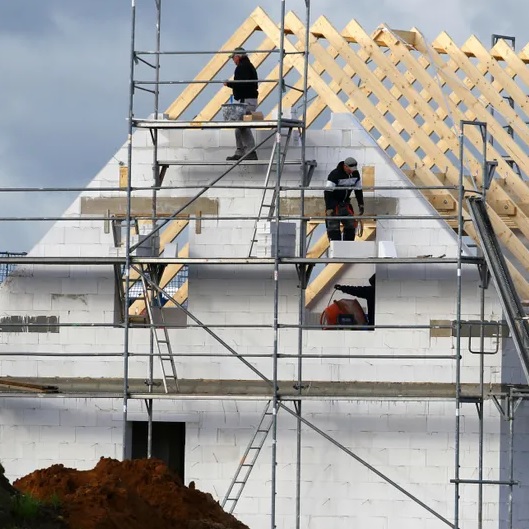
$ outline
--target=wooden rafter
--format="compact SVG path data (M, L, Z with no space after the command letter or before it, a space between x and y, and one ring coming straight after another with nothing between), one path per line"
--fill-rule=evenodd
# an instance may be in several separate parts
M503 178L501 182L492 181L489 198L496 212L500 214L510 211L513 216L514 226L526 231L529 226L526 215L519 208L520 201L513 202L506 192L506 188L509 184L513 187L522 183L519 178L496 151L492 148L493 156L500 161L498 171ZM438 136L446 139L450 149L457 152L459 140L456 136L456 132L444 125L448 114L440 105L436 112L440 119L432 119L424 123L433 129ZM401 62L415 72L419 81L426 84L428 79L428 75L409 52L400 47L390 43L390 48L395 56L395 60ZM429 94L428 102L436 98L442 105L443 101L450 107L449 112L458 119L466 119L466 116L460 114L453 101L447 101L439 86L433 85L427 90L423 90L420 95ZM464 161L470 166L477 181L481 183L481 170L480 163L468 153ZM477 148L481 147L482 139L478 131L471 127L467 132ZM456 182L452 178L452 184ZM525 195L528 189L524 189Z
M527 89L529 89L529 71L526 67L522 58L523 51L519 56L502 38L495 45L491 52L491 53L496 59L504 61L510 69L514 72L516 76L524 82Z
M160 288L165 288L168 283L181 271L184 265L180 264L172 264L166 266L162 275L162 277L159 283ZM134 315L142 314L145 308L145 299L140 298L130 305L129 310L129 314ZM189 257L189 243L186 243L178 253L178 258L185 258ZM187 281L185 289L187 293Z
M198 114L195 119L197 121L208 121L213 119L215 115L219 112L221 105L226 103L232 93L231 88L223 87L208 103ZM261 65L270 54L268 53L256 53L250 56L252 62L257 69ZM273 83L267 83L262 87L260 89L260 101L262 102L267 96ZM273 48L273 44L269 39L265 38L265 40L259 45L258 50L268 50ZM275 78L278 78L278 72L275 73ZM267 77L270 78L272 74Z
M189 220L185 219L177 219L170 221L161 233L160 238L159 248L160 254L164 251L166 245L174 240L189 224ZM135 281L139 279L140 275L136 270L132 269L130 272L130 280Z
M187 86L180 95L168 108L166 112L171 119L178 119L194 100L206 87L208 83L195 83ZM251 14L246 21L241 25L235 34L231 36L221 48L220 51L228 51L233 50L244 43L258 28L254 22ZM211 80L225 65L229 60L229 53L215 54L214 56L199 73L195 78L199 80Z
M413 145L420 145L423 150L434 154L423 157L423 162L431 166L446 167L445 174L451 184L458 185L459 168L454 166L451 160L444 155L448 150L457 151L459 142L456 132L448 127L436 114L433 110L421 96L403 77L400 83L400 93L409 101L413 101L416 113L420 113L426 119L427 129L416 124L414 120L406 120L406 124L399 123L399 130L404 130L404 128L416 138ZM506 207L514 211L513 220L526 236L529 236L529 220L523 212L519 211L504 190L493 180L491 188L492 203L497 214L504 213ZM371 46L372 54L369 58L376 58L378 64L384 64L387 77L392 76L392 81L397 82L400 74L396 68L386 55L381 53L376 47ZM464 160L475 172L477 181L481 183L481 164L469 153ZM429 136L423 136L430 134L434 129L442 140L433 146ZM358 35L363 31L356 27L357 40L367 39L369 45L369 39L366 34ZM518 182L524 186L526 193L528 188L518 178ZM402 60L402 55L398 55L398 59ZM407 114L411 114L408 106ZM405 49L402 53L409 53Z
M529 144L529 130L525 122L529 119L529 100L526 93L529 89L529 45L517 53L502 39L489 51L473 35L459 49L446 33L441 33L430 45L416 27L406 31L394 30L383 24L369 36L354 19L339 33L323 16L310 27L309 44L314 61L308 67L308 86L317 94L307 109L307 126L327 109L333 112L349 112L358 116L362 125L402 170L413 169L410 181L429 186L456 185L459 177L459 120L477 120L486 122L489 133L494 137L494 145L487 145L488 158L498 160L497 179L492 182L488 196L489 214L498 237L522 266L529 271L529 252L519 234L529 237L529 188L513 168L513 164L529 176L529 157L522 143ZM265 50L280 46L280 29L260 7L256 9L221 49L230 50L241 45L255 32L262 32L264 37L258 49ZM481 183L482 160L479 155L483 145L482 133L474 126L465 129L466 140L473 149L466 149L464 164L477 183ZM302 95L304 61L300 55L286 54L284 61L284 75L297 70L299 78L283 97L284 108L295 105ZM305 26L292 12L285 17L285 32L296 39L285 39L286 52L304 52ZM184 91L168 110L171 117L178 118L206 85L194 84ZM229 90L222 88L197 115L197 121L212 119L229 96ZM458 198L453 192L436 190L423 193L440 212L454 206ZM197 80L212 79L228 61L228 54L223 54L211 60L197 76ZM529 285L510 263L516 284L523 296L529 298ZM277 81L262 84L260 90L262 101L277 88ZM256 54L251 60L257 65L261 64L269 54ZM280 69L276 67L267 75L267 80L276 80ZM505 125L511 126L517 136L514 140L505 129ZM471 223L466 223L466 232L475 237ZM330 82L322 78L323 74L330 76ZM512 97L514 109L506 99ZM511 160L503 158L504 151Z
M506 121L525 142L529 145L529 130L523 121L503 97L492 88L489 80L482 76L476 68L449 38L446 34L441 34L437 40L445 46L454 64L452 70L454 74L456 70L464 71L468 77L465 81L465 86L459 81L459 86L455 85L452 77L448 77L447 81L469 109L476 119L486 122L489 130L493 135L495 139L499 141L505 150L525 173L529 175L529 158L520 146L514 140L497 120L493 118L487 106L469 91L473 87L479 85L480 92L484 95L486 99ZM433 57L437 63L441 59ZM447 70L445 66L440 75ZM523 189L526 194L527 189Z

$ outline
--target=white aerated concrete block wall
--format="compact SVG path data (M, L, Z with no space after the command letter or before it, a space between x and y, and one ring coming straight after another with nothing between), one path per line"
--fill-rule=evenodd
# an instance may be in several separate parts
M263 221L259 221L256 226L255 230L256 234L252 255L256 257L273 257L277 254L282 257L294 257L296 254L296 224L292 222L279 222L279 228L277 228L275 222Z
M123 428L122 415L118 414L122 404L119 400L101 399L66 399L0 398L2 407L2 441L0 457L10 479L22 477L38 468L42 468L61 463L66 466L85 470L93 467L101 457L121 458Z
M365 527L380 529L444 528L445 524L345 452L349 451L449 520L453 520L453 501L455 405L453 401L308 400L303 403L303 417L310 422L302 427L301 522L307 529ZM299 279L294 265L280 265L276 282L270 265L198 265L189 267L189 310L200 322L211 326L213 335L195 326L170 332L180 378L249 380L274 377L274 339L278 344L277 378L297 384L298 355ZM310 396L310 381L455 382L455 338L430 336L430 320L454 320L456 312L456 269L454 265L377 265L376 323L385 327L372 332L311 329L302 331L303 379ZM72 266L21 266L0 288L2 316L58 316L60 322L73 324L48 333L0 332L0 376L121 377L124 329L95 325L114 322L114 269L110 266ZM121 399L35 399L3 398L1 403L0 458L11 479L56 462L79 468L91 468L100 456L121 457L124 428ZM222 499L261 415L265 402L176 400L155 402L154 420L186 423L185 480ZM266 166L241 164L203 195L218 200L219 217L191 223L187 233L191 258L247 257L262 190L222 188L226 186L263 186ZM407 187L409 183L352 117L336 115L329 130L307 132L307 158L319 162L311 184L320 188L337 162L353 155L361 166L374 165L377 186ZM397 198L399 218L377 222L377 241L393 241L398 257L456 256L457 246L453 233L441 221L403 218L431 214L431 208L416 191L386 190L372 195ZM43 256L110 256L120 254L102 221L57 222L30 253ZM160 131L159 160L221 161L234 150L234 131ZM296 420L283 408L278 415L276 525L285 529L295 524ZM234 513L253 529L269 528L271 505L271 441L269 437ZM485 479L506 479L508 431L496 408L487 401L485 408ZM461 410L461 478L476 479L478 437L475 406L466 403ZM345 265L306 314L306 322L318 317L331 296L333 283L366 285L374 265ZM206 185L219 175L224 166L169 166L164 182L166 186ZM133 186L152 186L152 144L147 131L134 134ZM129 333L130 376L142 379L148 374L146 357L134 356L149 353L149 330L137 329ZM509 380L516 372L516 358L501 349L499 354L485 357L485 385ZM126 160L126 147L96 176L82 196L123 196L123 192L94 191L96 187L118 185L120 164ZM527 411L524 403L519 407L521 437L515 443L517 497L526 496L529 469L524 461ZM464 267L462 313L466 320L479 318L479 280L475 269ZM497 487L484 487L484 529L497 529L499 516L505 517ZM461 527L476 527L476 487L464 486L461 502ZM470 354L463 342L461 375L463 383L479 381L479 356ZM486 293L485 318L499 320L502 312L492 287ZM299 166L286 165L281 184L299 186L301 172ZM143 401L129 401L129 420L147 420ZM194 196L200 189L162 189L160 196ZM273 329L276 285L278 289L277 311L280 327L276 336ZM72 203L65 216L78 216L81 196ZM522 527L529 514L524 506L514 512ZM25 356L24 352L63 353L73 356ZM270 156L271 141L258 152L260 160ZM299 158L299 149L291 150L289 159ZM264 138L267 131L255 131L256 139ZM315 190L306 196L322 196L322 190ZM247 355L248 367L236 355ZM138 196L150 196L149 191L137 191ZM487 338L486 349L496 346Z

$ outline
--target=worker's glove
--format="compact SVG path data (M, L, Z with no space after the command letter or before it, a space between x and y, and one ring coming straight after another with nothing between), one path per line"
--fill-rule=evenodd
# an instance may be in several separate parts
M334 211L332 210L334 209L328 209L325 212L327 217L328 216L332 216Z
M360 205L359 208L360 215L363 215L364 213L364 206L362 205Z
M336 290L342 291L342 287L343 289L342 285L338 284L335 284L334 287L335 291Z

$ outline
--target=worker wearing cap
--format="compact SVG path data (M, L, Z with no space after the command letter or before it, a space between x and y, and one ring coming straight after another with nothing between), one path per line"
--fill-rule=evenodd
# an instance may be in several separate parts
M246 104L246 113L250 114L256 110L258 94L257 72L247 55L244 48L236 48L234 52L231 56L236 66L234 74L234 80L223 84L233 90L233 96L236 101ZM238 160L248 153L247 160L257 160L257 153L254 151L255 147L255 141L252 132L250 128L235 128L236 150L235 154L227 157L227 160Z
M328 176L324 192L324 196L326 211L326 226L328 237L330 241L342 239L340 228L340 223L343 223L343 241L353 241L355 237L356 222L354 218L354 211L350 201L350 196L353 189L358 203L360 216L364 213L364 200L360 175L357 162L354 158L348 157L344 161L340 161L337 166ZM332 217L352 217L340 219Z

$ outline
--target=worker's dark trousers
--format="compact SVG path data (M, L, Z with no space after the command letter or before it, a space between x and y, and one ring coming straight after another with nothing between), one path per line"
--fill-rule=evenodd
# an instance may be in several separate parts
M337 205L333 211L327 210L326 227L329 241L338 240L342 240L342 235L340 229L340 223L342 223L344 228L343 231L343 241L355 241L355 235L356 221L352 217L354 213L352 206L349 204ZM345 217L349 216L352 218L337 219L332 217Z

